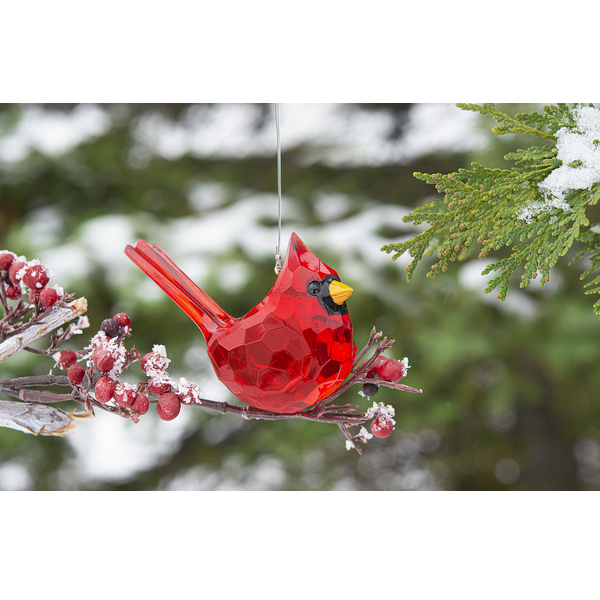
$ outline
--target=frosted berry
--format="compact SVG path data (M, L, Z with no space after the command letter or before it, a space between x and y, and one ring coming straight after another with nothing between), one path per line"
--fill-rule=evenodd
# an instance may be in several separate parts
M25 263L21 262L15 262L17 263L13 263L9 270L9 277L11 281L15 284L19 283L21 279L17 277L17 273L25 266Z
M120 331L120 324L114 319L110 318L104 320L101 325L100 330L104 332L109 338L113 338L118 336Z
M106 403L111 400L114 394L116 385L114 380L107 376L102 376L97 382L94 389L95 393L96 400L102 403Z
M113 368L115 363L115 359L110 351L105 350L101 348L96 348L92 354L92 360L97 369L101 372L110 372Z
M62 351L61 351L57 361L57 366L62 370L67 370L71 365L75 363L77 359L77 355L71 350L67 349Z
M371 397L377 394L378 390L378 385L374 383L364 383L362 387L362 390L365 395Z
M46 287L41 292L39 295L39 300L41 304L45 307L50 307L54 305L57 301L59 297L55 289Z
M70 382L74 385L78 385L82 382L85 375L85 369L79 364L76 363L71 365L68 369L67 375Z
M131 406L134 401L136 393L133 387L128 386L121 382L117 382L115 388L114 397L116 401L120 406L124 407Z
M20 286L10 285L8 285L5 291L7 298L14 300L19 299L22 295L21 289Z
M148 369L151 369L153 371L161 371L165 369L168 365L168 360L163 356L155 352L151 352L144 355L141 360L141 367L144 373L148 375Z
M141 393L137 393L132 404L131 405L131 409L141 415L146 414L149 408L149 399L145 394Z
M0 270L8 270L12 264L14 260L14 256L12 254L8 253L3 253L1 254L0 255Z
M197 402L196 398L199 398L200 392L200 388L196 383L192 382L187 382L185 386L179 387L178 396L180 400L183 404L190 405L196 404Z
M165 421L169 421L177 417L181 409L181 404L179 399L176 394L170 392L163 394L159 397L157 405L157 413L160 418Z
M130 327L131 325L131 321L129 317L126 313L118 313L112 318L122 327L126 327L124 326Z
M405 373L405 367L401 362L395 359L389 359L379 365L377 372L380 379L384 381L396 383L404 377Z
M153 382L151 381L148 386L148 392L155 397L159 397L171 391L172 387L170 383L166 382Z
M387 358L380 355L374 361L369 368L366 374L367 379L368 378L375 378L377 375L377 370L379 366L383 363L388 360Z
M393 431L394 427L392 420L382 416L374 418L371 424L371 431L374 436L378 438L385 438L389 436Z
M46 268L42 265L35 265L30 267L26 270L22 280L24 284L32 290L39 292L46 286L49 281L49 277L47 273Z

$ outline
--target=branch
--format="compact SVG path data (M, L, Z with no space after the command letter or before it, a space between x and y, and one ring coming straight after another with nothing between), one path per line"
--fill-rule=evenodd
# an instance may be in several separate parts
M14 335L0 344L0 363L62 325L86 312L87 308L87 300L83 297L78 299L72 304L68 306L54 307L46 312L42 317L18 334Z
M114 401L115 398L101 402L96 398L95 384L107 371L99 372L96 363L104 352L111 352L122 361L115 378L141 357L134 347L128 352L124 349L123 341L132 334L128 326L112 341L101 332L94 337L88 349L92 358L87 364L84 379L79 383L72 383L67 376L46 375L32 376L0 381L0 391L23 402L4 402L0 404L0 425L39 435L65 435L74 427L73 418L90 418L94 416L94 407L137 421L141 415L128 404ZM245 419L275 420L296 419L337 425L354 449L361 454L358 442L365 443L370 436L363 427L357 435L350 434L347 428L361 425L375 417L372 407L367 413L355 412L358 406L354 404L336 405L331 403L354 385L367 383L415 393L423 391L406 385L367 377L368 370L382 352L392 347L394 340L389 340L373 328L366 346L358 353L349 379L316 405L300 412L284 414L267 411L249 406L241 406L211 400L195 396L195 401L184 403L223 414L235 414ZM151 381L136 386L136 393L145 394L156 384L155 378L175 384L164 370L168 363L164 353L164 361L158 372L153 372L150 366L156 364L147 361L144 371ZM70 413L42 405L67 401L83 403L87 411L80 413ZM34 387L49 387L54 385L72 388L70 394L64 394L45 389L37 390L28 389ZM377 345L370 358L361 363L364 356L376 343ZM160 401L146 398L146 411L149 402L155 404ZM94 347L102 350L96 357L93 351ZM72 319L77 313L70 308ZM167 394L163 390L151 394ZM28 342L22 341L22 348Z
M92 418L88 413L69 413L59 409L41 404L5 401L0 401L0 427L6 427L35 435L58 436L65 437L75 428L74 420Z

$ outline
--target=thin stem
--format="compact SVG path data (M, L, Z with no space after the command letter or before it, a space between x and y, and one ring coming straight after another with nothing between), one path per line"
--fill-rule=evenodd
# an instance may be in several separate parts
M275 110L276 131L277 139L277 173L278 195L278 239L276 251L275 273L278 275L282 268L281 257L281 229L282 225L281 214L282 203L281 192L282 185L281 184L281 152L280 129L280 107L279 103L275 103Z

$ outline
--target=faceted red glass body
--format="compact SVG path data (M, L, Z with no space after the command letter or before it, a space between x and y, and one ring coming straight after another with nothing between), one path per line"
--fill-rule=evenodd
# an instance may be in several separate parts
M187 278L163 251L140 240L134 249L128 246L126 252L149 276L153 278L196 323L205 336L209 356L218 377L237 398L252 406L279 413L293 413L313 405L333 392L350 373L356 353L349 314L328 314L316 297L307 292L308 283L338 274L317 258L302 242L296 234L292 235L285 262L272 289L264 300L243 317L234 319Z

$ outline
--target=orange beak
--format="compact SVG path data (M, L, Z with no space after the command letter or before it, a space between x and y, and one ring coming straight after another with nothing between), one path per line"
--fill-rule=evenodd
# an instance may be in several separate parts
M341 306L346 300L353 292L352 288L338 281L332 281L329 287L330 294L335 303Z

